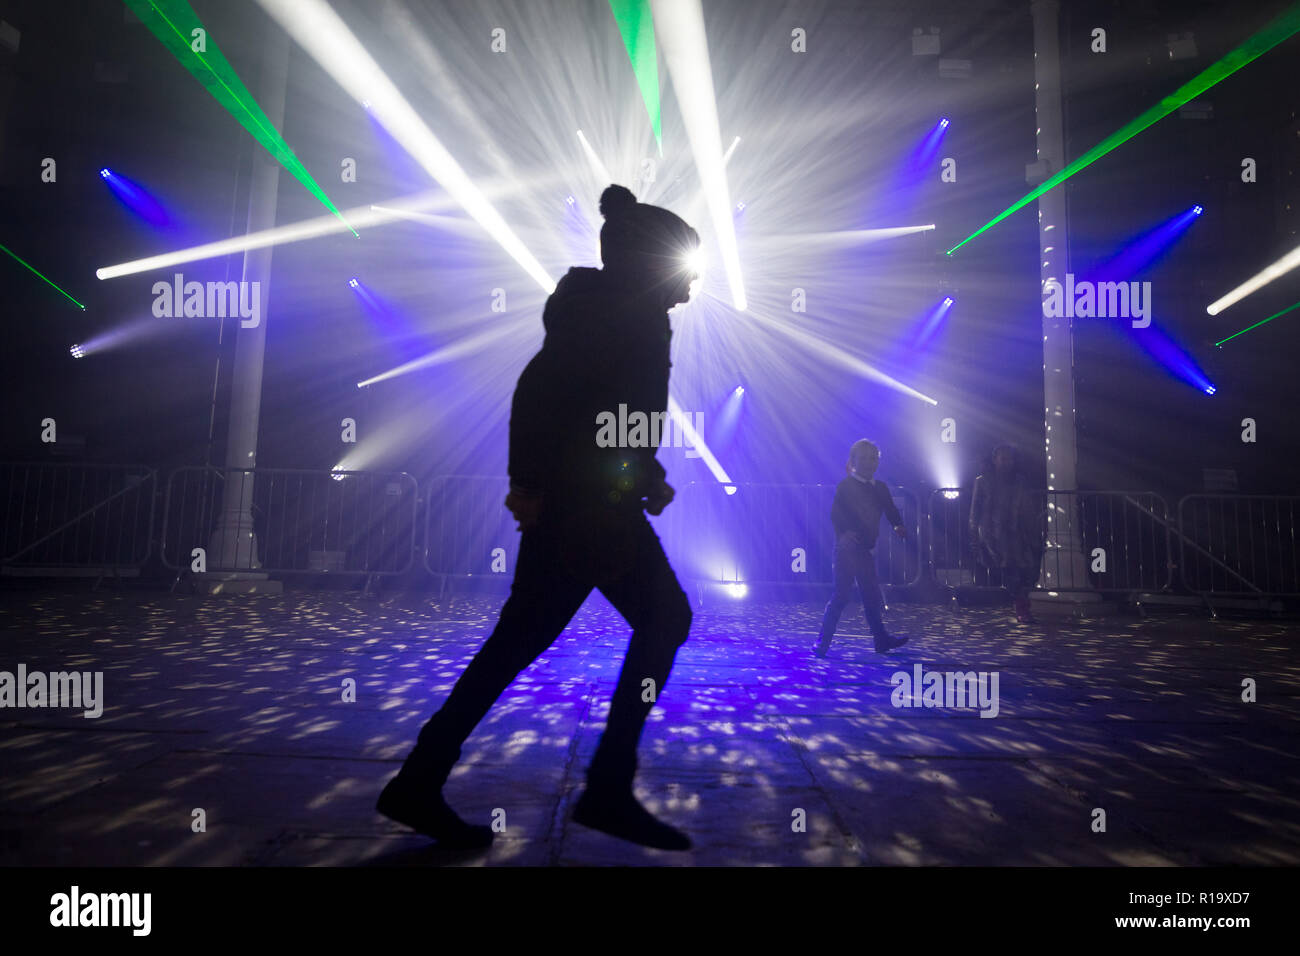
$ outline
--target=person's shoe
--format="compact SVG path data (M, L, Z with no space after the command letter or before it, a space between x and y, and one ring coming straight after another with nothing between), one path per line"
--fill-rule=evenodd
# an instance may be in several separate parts
M874 639L874 649L876 653L886 653L895 649L903 646L908 643L908 638L904 637L894 637L888 634L884 634Z
M490 846L494 836L491 827L484 825L471 825L462 820L445 801L440 790L421 787L399 773L386 786L379 797L376 808L379 813L437 841L440 846L455 849L478 849Z
M819 639L812 647L813 653L819 658L826 658L828 651L828 644Z
M1036 624L1037 620L1032 613L1031 603L1027 600L1015 602L1015 610L1017 621L1022 624Z
M657 819L644 808L630 791L593 790L589 785L576 805L572 817L575 822L619 838L648 847L678 851L690 850L692 844L686 834Z

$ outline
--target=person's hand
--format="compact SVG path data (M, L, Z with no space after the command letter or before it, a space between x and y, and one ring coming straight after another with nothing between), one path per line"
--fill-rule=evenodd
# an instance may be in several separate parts
M904 526L900 525L901 526L895 526L893 530L900 539L906 539L906 530Z
M675 489L665 481L661 480L658 487L645 497L644 508L651 516L659 516L675 496Z
M504 504L518 523L518 530L522 531L537 525L539 518L542 500L542 495L538 493L521 491L512 488L505 500Z

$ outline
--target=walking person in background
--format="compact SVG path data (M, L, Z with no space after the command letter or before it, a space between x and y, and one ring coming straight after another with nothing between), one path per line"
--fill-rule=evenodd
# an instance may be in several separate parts
M991 570L1000 571L1006 588L1010 591L1018 622L1026 624L1036 623L1031 611L1029 592L1038 581L1045 544L1043 521L1045 506L1042 492L1031 485L1023 470L1018 451L1013 445L1003 444L993 449L990 464L975 480L969 521L971 540L977 562Z
M907 638L892 638L883 622L884 599L877 578L874 552L881 516L885 516L900 539L906 536L901 516L885 483L874 478L880 459L879 447L863 438L852 445L846 469L848 474L837 486L831 509L831 519L836 537L834 556L834 592L825 609L819 637L813 651L819 658L826 656L843 610L853 599L855 582L874 641L874 651L883 653L907 643Z

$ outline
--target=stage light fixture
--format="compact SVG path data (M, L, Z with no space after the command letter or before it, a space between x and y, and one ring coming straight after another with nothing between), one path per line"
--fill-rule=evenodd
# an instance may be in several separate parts
M1177 60L1194 58L1199 54L1193 32L1187 32L1181 35L1175 33L1167 35L1167 47L1170 59Z
M919 27L913 28L911 41L912 45L912 56L925 56L938 55L941 51L940 29L932 26L928 35Z

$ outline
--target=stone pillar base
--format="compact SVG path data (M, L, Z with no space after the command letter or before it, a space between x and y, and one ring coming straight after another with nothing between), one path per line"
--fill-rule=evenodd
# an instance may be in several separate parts
M1095 617L1118 613L1119 607L1116 602L1104 600L1100 593L1093 591L1067 591L1055 592L1038 590L1029 592L1031 607L1035 613L1041 612L1046 616Z
M201 592L208 595L257 593L262 594L283 594L283 582L270 580L268 574L255 572L230 572L217 571L193 575Z

